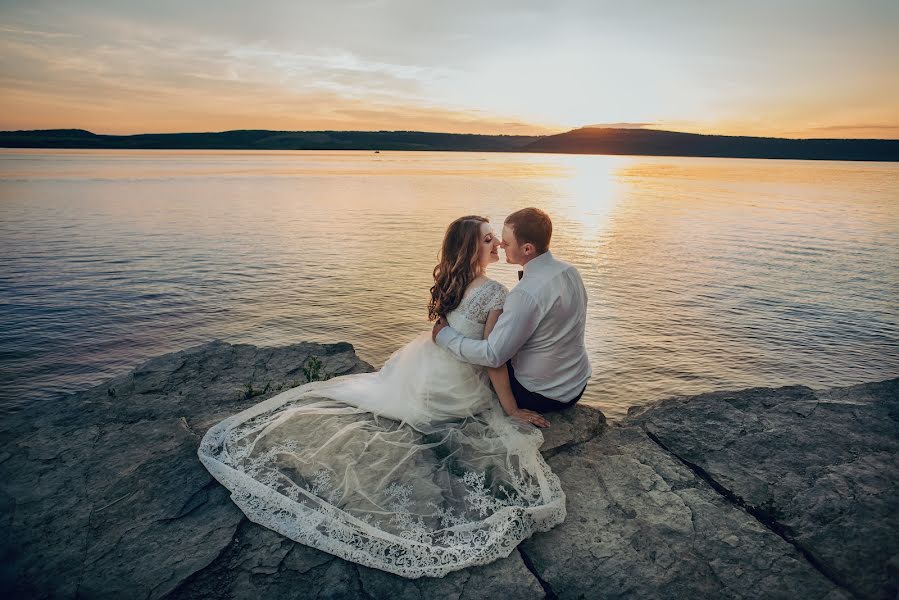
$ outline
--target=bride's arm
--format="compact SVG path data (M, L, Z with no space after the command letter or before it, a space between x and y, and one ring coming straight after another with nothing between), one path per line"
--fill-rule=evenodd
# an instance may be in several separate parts
M543 416L535 412L519 408L512 390L507 366L504 364L498 367L487 367L488 373L496 393L505 412L509 416L515 416L526 419L539 427L547 427L549 424ZM489 313L485 325L484 336L486 340L503 310L494 310Z

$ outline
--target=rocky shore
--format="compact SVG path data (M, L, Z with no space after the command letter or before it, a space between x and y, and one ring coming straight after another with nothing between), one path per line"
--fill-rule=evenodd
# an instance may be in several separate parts
M248 521L197 459L196 450L205 429L223 418L305 380L314 371L330 376L371 370L347 344L300 344L274 349L214 342L157 358L96 388L4 417L0 430L0 589L5 597L38 598L498 598L896 598L899 580L899 379L824 391L802 387L764 388L670 399L632 410L622 422L608 423L600 411L583 406L554 417L542 451L563 482L569 513L563 525L525 541L506 559L436 579L407 580L350 563L292 541Z

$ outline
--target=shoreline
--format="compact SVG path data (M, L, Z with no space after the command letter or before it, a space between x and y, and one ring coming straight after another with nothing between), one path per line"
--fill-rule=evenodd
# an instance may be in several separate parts
M369 151L375 153L395 151L499 152L555 154L776 159L899 162L899 139L855 138L785 138L699 134L641 128L583 127L556 134L537 136L448 133L416 131L297 131L241 130L214 132L152 133L125 135L98 134L78 129L0 131L0 148L132 149Z

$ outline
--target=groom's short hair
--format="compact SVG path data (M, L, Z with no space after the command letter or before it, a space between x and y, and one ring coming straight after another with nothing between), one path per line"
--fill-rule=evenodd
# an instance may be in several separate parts
M511 228L518 244L530 243L535 246L537 254L542 254L548 250L552 234L552 223L548 214L537 208L529 207L517 211L509 215L505 220L505 224Z

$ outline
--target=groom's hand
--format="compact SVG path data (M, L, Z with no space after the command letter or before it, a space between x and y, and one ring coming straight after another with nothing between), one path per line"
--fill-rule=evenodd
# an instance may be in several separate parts
M529 423L537 427L542 428L549 427L550 423L544 416L537 412L526 409L522 409L518 408L509 415Z
M445 319L441 315L435 323L432 330L432 340L436 341L436 337L443 328L449 326Z

